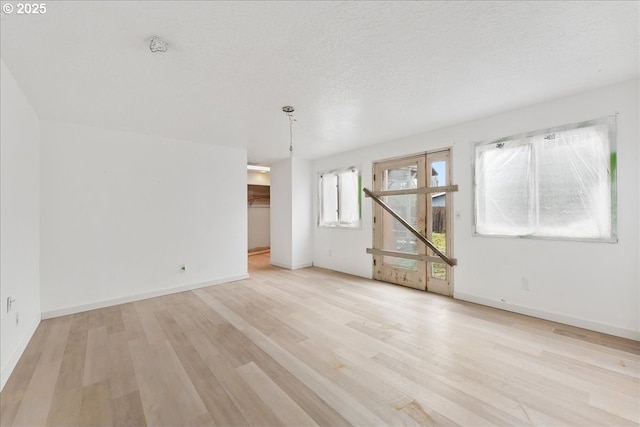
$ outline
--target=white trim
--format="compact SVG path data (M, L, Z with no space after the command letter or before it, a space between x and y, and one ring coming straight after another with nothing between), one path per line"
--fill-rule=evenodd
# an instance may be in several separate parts
M227 283L241 280L249 278L248 273L243 275L233 276L216 280L186 285L127 296L74 306L67 307L60 309L51 310L42 312L42 319L48 319L77 313L141 300L155 297L168 295L200 288Z
M270 261L270 264L275 266L278 267L290 270L295 270L303 268L305 268L313 266L313 263L311 262L294 265Z
M463 293L454 292L454 299L462 300L487 306L530 316L594 331L625 338L640 341L640 331L632 330L590 320L572 317L560 314L500 301Z
M3 367L0 376L0 392L1 392L21 357L23 353L34 334L41 320L40 317L36 316L35 320L29 327L19 343L19 344L9 359L8 363Z

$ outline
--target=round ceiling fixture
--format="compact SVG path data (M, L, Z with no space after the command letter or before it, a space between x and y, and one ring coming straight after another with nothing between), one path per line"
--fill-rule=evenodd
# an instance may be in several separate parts
M295 111L293 106L284 106L283 108L282 106L282 111L288 114L293 113Z
M167 43L156 36L155 36L151 38L149 49L150 47L151 52L166 52L167 50Z

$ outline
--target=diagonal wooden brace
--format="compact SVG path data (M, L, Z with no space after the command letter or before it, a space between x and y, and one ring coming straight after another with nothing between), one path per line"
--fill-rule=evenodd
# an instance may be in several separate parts
M371 198L398 221L423 243L428 247L441 259L450 266L453 266L457 265L457 260L448 257L442 252L430 241L397 213L393 209L367 188L363 188L363 191L367 197Z

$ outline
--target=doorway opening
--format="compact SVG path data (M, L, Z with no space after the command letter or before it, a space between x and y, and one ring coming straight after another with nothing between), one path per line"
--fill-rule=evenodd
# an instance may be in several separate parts
M247 247L249 256L270 253L270 178L268 170L262 170L258 171L248 170L247 204L248 210L247 218L248 222L247 234L248 242Z

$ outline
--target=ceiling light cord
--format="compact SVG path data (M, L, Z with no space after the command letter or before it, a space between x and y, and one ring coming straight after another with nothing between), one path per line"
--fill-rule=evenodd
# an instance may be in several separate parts
M292 127L293 123L297 120L293 117L294 107L290 106L284 106L283 108L282 106L282 111L286 113L288 120L289 118L290 138L290 142L289 149L290 155L293 155L293 148Z
M289 149L290 153L293 153L292 133L292 120L290 115L289 114L289 118L290 136L290 142Z

